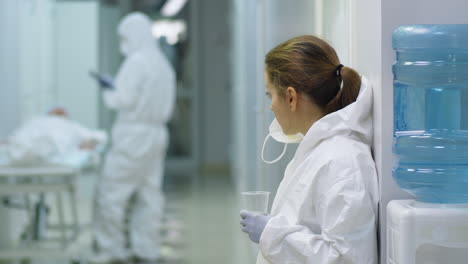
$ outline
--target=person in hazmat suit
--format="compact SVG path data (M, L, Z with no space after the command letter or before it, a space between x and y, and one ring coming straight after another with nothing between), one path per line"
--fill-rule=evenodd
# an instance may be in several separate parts
M102 263L114 261L125 261L131 257L146 260L157 260L160 256L160 230L164 201L162 187L164 162L169 138L167 124L172 114L175 102L175 73L169 62L160 50L157 42L151 35L151 20L142 13L135 12L124 17L118 27L118 34L120 38L120 49L125 59L119 70L115 80L106 82L112 88L103 90L103 100L108 107L118 111L118 116L112 128L111 148L105 160L101 177L97 186L94 226L96 253L92 259L93 263ZM130 197L136 193L136 203L129 216L129 247L128 249L125 233L125 212Z
M263 215L248 211L241 211L241 220L242 230L248 234L250 239L259 244L260 252L257 259L257 264L269 263L274 264L296 263L319 264L378 264L377 237L377 221L379 196L377 175L371 152L372 132L372 89L364 76L360 76L356 71L341 64L335 51L328 43L314 36L300 36L289 40L273 48L266 56L265 74L267 93L271 98L271 109L276 117L270 127L270 136L277 141L285 143L300 143L294 157L289 163L279 187L272 206L271 215Z

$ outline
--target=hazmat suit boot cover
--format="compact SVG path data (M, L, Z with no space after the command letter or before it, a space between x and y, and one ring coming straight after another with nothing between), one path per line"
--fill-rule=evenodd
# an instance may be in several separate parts
M273 264L295 263L314 264L377 264L377 229L378 183L375 166L371 153L372 131L372 89L363 76L359 96L355 102L340 110L325 116L313 124L298 147L294 157L288 165L272 206L272 218L267 224L260 238L260 252L257 260L258 264L268 263Z

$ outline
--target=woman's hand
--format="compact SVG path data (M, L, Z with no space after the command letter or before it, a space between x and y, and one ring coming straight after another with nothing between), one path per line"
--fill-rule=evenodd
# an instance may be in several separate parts
M256 242L254 243L259 243L260 238L266 225L271 218L271 216L269 215L264 215L249 211L243 210L240 213L241 219L242 231L248 234L251 241Z

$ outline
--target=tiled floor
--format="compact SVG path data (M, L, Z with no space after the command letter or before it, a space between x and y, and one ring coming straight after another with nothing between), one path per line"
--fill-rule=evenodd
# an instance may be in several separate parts
M187 190L186 203L186 216L188 231L187 263L193 264L212 263L234 264L249 263L254 263L254 259L247 257L252 254L248 248L250 244L247 240L246 236L240 231L237 197L229 180L227 176L203 176Z
M205 175L192 180L195 177L179 176L168 176L164 187L167 201L163 227L163 242L162 253L169 260L159 263L168 264L246 264L255 262L254 251L251 244L240 230L239 225L238 206L237 202L238 198L228 176L214 175ZM78 181L79 211L81 223L87 227L91 223L95 181L96 175L83 175ZM90 232L84 232L75 247L80 256L85 260L90 253L91 237ZM63 259L54 259L47 257L43 259L34 259L32 263L62 264L70 261ZM52 213L49 217L55 217ZM51 211L55 211L52 206Z

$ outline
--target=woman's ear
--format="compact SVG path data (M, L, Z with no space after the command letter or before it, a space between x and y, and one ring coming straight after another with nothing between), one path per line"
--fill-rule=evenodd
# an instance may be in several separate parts
M296 89L292 87L288 87L286 93L286 97L289 108L292 112L295 112L297 108L298 99L299 94L297 93Z

